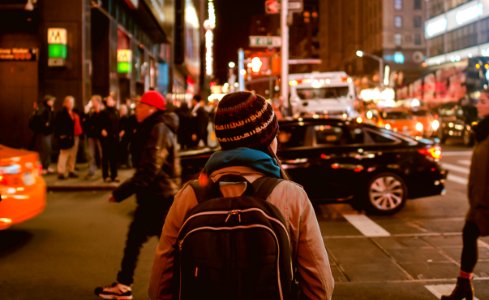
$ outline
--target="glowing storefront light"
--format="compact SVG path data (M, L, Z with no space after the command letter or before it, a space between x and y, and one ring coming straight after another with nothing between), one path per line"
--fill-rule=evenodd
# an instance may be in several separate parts
M463 25L477 19L481 16L483 15L483 7L481 3L475 3L475 4L464 8L456 13L455 17L457 25Z
M441 16L434 18L426 22L425 32L426 38L429 38L434 37L443 33L446 31L448 23L446 17L444 16Z
M213 67L213 48L214 44L213 42L214 38L213 29L215 28L216 24L215 8L213 0L209 0L208 5L208 19L204 21L205 35L205 53L206 63L205 68L207 76L212 76L214 72Z

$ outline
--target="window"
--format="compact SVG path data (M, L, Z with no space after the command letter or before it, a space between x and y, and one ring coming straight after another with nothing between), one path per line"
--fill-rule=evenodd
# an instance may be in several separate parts
M413 21L413 26L416 28L421 28L422 26L422 20L421 16L414 16Z
M305 137L306 131L307 126L282 126L279 130L277 137L279 144L279 148L281 149L295 147L299 147L304 146Z
M417 45L422 45L421 34L415 34L414 37L414 44Z
M422 8L422 6L421 8L422 4L421 0L414 0L414 9L417 10L421 10Z
M370 143L377 144L391 144L397 143L401 142L395 137L391 135L391 133L386 130L378 131L367 129L368 136L369 136L368 140L372 142Z
M402 42L402 35L398 33L394 34L394 43L396 46L400 46Z
M397 10L402 10L403 1L401 0L394 0L394 8Z
M394 19L394 26L397 28L401 28L402 26L402 17L400 16L395 16Z
M316 138L316 144L321 145L342 145L347 143L348 141L343 131L342 127L327 125L320 125L314 127L315 134Z

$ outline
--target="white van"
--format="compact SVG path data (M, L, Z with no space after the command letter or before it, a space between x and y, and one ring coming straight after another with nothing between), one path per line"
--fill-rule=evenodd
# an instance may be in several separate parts
M305 73L289 74L290 98L290 102L293 116L318 115L332 115L344 117L356 117L357 113L354 108L355 97L355 88L352 79L344 72L314 72L310 73Z

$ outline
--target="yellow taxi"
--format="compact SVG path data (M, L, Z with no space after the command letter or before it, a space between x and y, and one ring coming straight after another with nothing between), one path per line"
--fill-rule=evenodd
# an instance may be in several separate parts
M0 230L4 230L15 224L21 223L38 215L45 209L46 203L46 185L44 180L41 175L41 166L36 152L24 150L15 149L0 145L0 226Z
M384 108L376 110L368 110L365 114L366 123L368 122L384 128L405 134L414 137L423 135L424 129L421 124L410 112L403 108L393 107L395 108Z

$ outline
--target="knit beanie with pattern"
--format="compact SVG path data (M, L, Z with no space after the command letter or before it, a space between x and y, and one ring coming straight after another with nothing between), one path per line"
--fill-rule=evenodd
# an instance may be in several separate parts
M278 131L278 122L272 107L262 96L249 92L236 92L225 95L219 103L215 115L214 125L217 139L223 150L245 147L257 149L267 149L275 137Z

